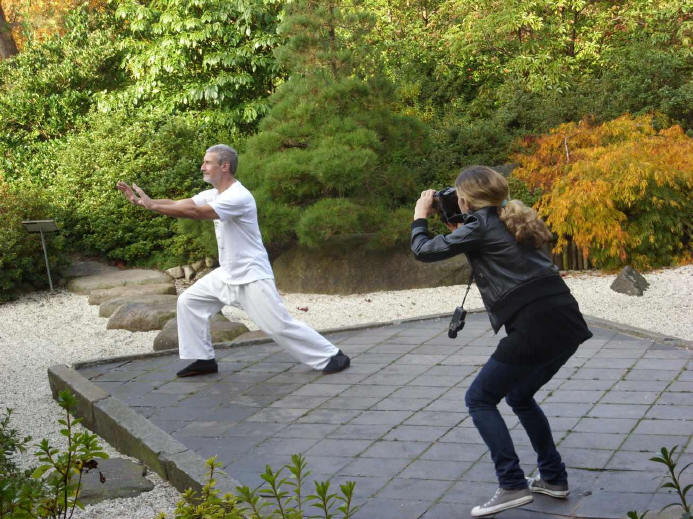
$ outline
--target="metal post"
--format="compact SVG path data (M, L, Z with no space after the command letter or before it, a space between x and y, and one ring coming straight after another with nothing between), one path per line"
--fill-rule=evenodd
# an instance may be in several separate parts
M43 230L40 231L40 232L44 255L46 267L49 281L50 290L53 291L53 287L52 280L49 267L49 263Z

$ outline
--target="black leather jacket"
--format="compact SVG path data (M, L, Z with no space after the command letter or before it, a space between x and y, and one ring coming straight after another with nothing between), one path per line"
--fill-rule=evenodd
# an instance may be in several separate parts
M520 308L533 301L545 297L569 292L568 288L550 259L542 250L518 244L499 218L496 207L483 207L467 215L462 225L449 234L429 237L427 219L417 219L411 225L411 249L417 259L426 262L438 261L463 253L467 256L476 282L493 328L496 333L503 324L507 323Z

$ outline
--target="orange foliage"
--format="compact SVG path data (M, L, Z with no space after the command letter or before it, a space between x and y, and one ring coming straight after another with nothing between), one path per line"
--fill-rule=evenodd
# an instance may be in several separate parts
M13 28L13 36L20 52L27 41L27 36L34 40L41 41L55 34L60 34L63 28L63 22L64 16L78 5L83 4L86 0L0 0L2 4L8 22ZM106 0L88 0L89 8L98 8L105 5Z
M691 195L693 184L693 142L678 125L656 132L649 116L632 117L625 115L610 122L595 126L586 120L562 125L536 140L531 147L525 143L523 149L532 154L518 154L514 159L521 165L512 173L533 189L540 188L543 194L536 207L558 239L554 252L562 252L570 239L597 267L614 268L627 263L644 268L691 261L691 239L693 215Z

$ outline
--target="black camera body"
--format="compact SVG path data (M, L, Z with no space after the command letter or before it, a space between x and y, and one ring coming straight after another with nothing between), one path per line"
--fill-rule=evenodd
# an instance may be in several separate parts
M459 207L457 193L455 187L447 187L434 193L434 203L443 222L452 224L461 223L463 220L463 215Z
M467 312L462 306L458 306L455 310L449 324L448 335L449 338L452 339L456 338L458 331L462 330L465 324L465 320Z

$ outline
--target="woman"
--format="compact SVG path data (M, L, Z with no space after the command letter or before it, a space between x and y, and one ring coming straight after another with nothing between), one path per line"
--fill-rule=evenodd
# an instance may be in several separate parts
M487 502L472 509L472 516L481 517L532 502L532 492L540 492L556 498L566 498L569 492L565 467L555 446L548 421L533 396L572 355L580 344L592 336L569 289L542 248L553 237L535 211L518 200L507 200L509 186L503 176L487 166L469 166L458 175L455 185L460 209L465 215L462 225L449 225L452 233L430 237L426 219L433 210L433 190L424 191L416 204L411 237L411 248L417 259L423 261L436 261L465 253L495 333L504 325L506 333L467 391L465 401L477 429L490 450L500 488ZM533 479L525 479L509 431L496 406L503 397L524 426L537 456L539 475Z

